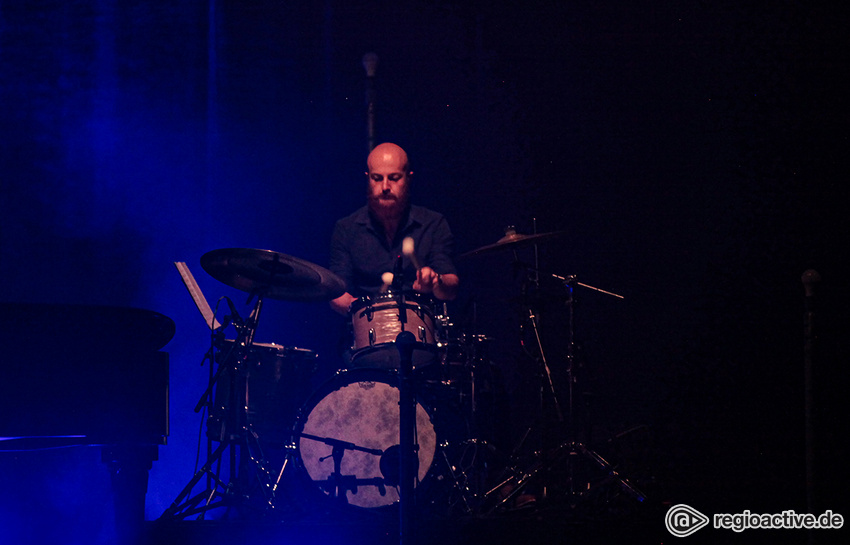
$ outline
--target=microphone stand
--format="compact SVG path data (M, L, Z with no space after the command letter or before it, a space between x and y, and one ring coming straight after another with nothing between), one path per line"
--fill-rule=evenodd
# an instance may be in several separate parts
M375 145L375 89L374 82L376 70L378 62L378 56L374 53L366 53L362 59L362 63L367 75L366 101L367 109L367 142L368 152L372 151Z
M404 288L402 256L399 256L395 267L393 284L398 287L397 300L399 312L400 333L396 337L396 345L399 352L399 367L398 371L399 393L399 489L400 502L399 517L399 537L401 545L411 544L414 533L414 490L416 477L414 459L416 455L415 416L415 397L413 383L413 371L412 354L416 341L414 334L406 330L407 312Z
M399 434L400 456L400 510L399 517L400 529L399 536L401 545L412 543L412 538L415 534L414 506L415 466L414 460L416 455L415 418L415 397L412 384L413 378L412 353L416 340L414 335L409 331L402 330L397 337L396 341L400 356L399 369L399 401L400 409Z
M384 484L385 478L376 478L364 480L358 480L352 475L341 475L341 463L346 450L363 452L377 456L382 456L385 451L359 446L353 443L328 437L322 437L300 432L299 437L321 442L332 447L331 457L333 462L333 471L326 480L330 488L329 493L341 504L347 504L346 491L357 492L357 486L361 484L372 484L378 487L382 495L385 491ZM321 462L327 458L320 458Z
M810 269L803 273L801 278L804 285L805 296L804 319L804 344L803 348L804 364L804 396L805 440L805 466L806 500L808 512L812 513L819 507L816 496L815 449L814 386L813 378L814 374L816 339L814 324L815 324L815 293L814 286L822 279L816 270ZM811 531L808 538L812 537Z

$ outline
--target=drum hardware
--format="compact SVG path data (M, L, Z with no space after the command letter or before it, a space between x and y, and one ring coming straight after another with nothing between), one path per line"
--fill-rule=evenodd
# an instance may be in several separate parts
M213 408L214 385L224 386L221 381L225 374L228 378L227 395L222 408L224 413L217 438L208 437L208 458L204 465L199 469L162 516L184 518L196 515L202 520L207 511L218 508L228 508L245 503L254 495L249 483L258 482L263 509L270 510L274 508L274 498L282 473L275 479L264 456L258 435L254 429L247 414L250 400L250 390L248 376L249 356L263 299L259 297L249 320L237 328L238 335L219 363L219 368L196 406L196 413L204 407ZM220 472L221 465L228 450L229 479L226 483ZM189 498L194 487L206 476L207 489ZM211 440L220 441L215 450L211 448ZM250 477L246 474L246 469L253 473Z
M646 496L624 476L620 475L602 456L577 440L574 400L574 390L577 378L575 372L576 359L575 348L575 290L577 286L622 299L623 296L579 282L575 276L562 276L551 274L547 276L562 283L566 293L566 304L568 312L566 337L567 343L566 366L567 394L566 421L560 405L558 395L554 385L538 327L538 316L530 304L525 309L533 333L535 346L545 382L541 390L541 409L544 389L551 395L558 425L566 426L567 440L556 447L535 454L535 460L524 470L508 472L507 477L483 496L486 504L485 512L489 514L499 510L519 505L519 500L528 490L530 483L544 479L546 474L554 474L556 469L566 469L566 493L569 504L573 507L589 494L592 487L590 481L578 487L578 460L584 460L606 475L606 482L614 482L631 497L639 502L645 502ZM534 426L527 429L514 450L515 457ZM535 283L540 280L539 272L535 267L529 276ZM542 482L544 490L552 483ZM524 295L527 289L523 286Z
M456 442L448 441L440 443L439 458L443 473L438 476L437 492L432 491L432 503L429 507L438 517L473 516L481 514L484 500L494 472L502 470L507 462L497 449L485 440L473 438Z
M575 436L576 422L574 406L574 390L576 382L575 367L576 362L575 345L575 288L578 286L620 299L625 298L621 295L579 282L575 275L565 277L552 274L552 277L560 281L564 287L567 295L566 302L568 310L568 327L567 331L568 339L567 368L569 413L570 417L569 428L569 440L557 449L559 457L567 456L568 462L573 461L576 455L594 464L603 471L629 495L639 502L646 501L646 496L624 476L619 475L607 461L596 452L576 440ZM574 475L575 463L568 463L570 483L569 493L571 498L575 498L579 495L588 491L580 492L576 489Z
M458 442L493 440L496 434L494 426L501 422L495 413L497 401L497 373L490 358L489 350L494 339L486 335L475 333L477 321L477 305L472 301L466 307L468 318L463 321L470 332L466 332L450 315L447 304L443 302L441 311L435 318L438 325L437 333L438 365L417 370L418 386L439 402L434 405L445 410L436 412L438 423L451 439L449 446L454 451ZM442 416L452 418L448 424ZM480 486L476 494L483 494Z
M332 447L332 453L326 456L318 458L318 462L323 462L329 458L333 459L333 470L325 481L329 487L324 487L332 496L346 503L346 492L350 491L356 495L358 491L358 486L376 486L380 495L385 497L386 493L385 482L391 486L397 486L397 478L395 484L391 484L384 471L383 457L387 451L359 446L353 443L327 437L320 437L302 432L296 435L300 438L304 438L323 443ZM354 475L343 475L341 469L343 456L346 450L357 451L381 457L381 472L383 476L364 479L359 479Z
M225 298L231 311L229 322L235 326L238 334L235 340L224 342L222 328L213 332L214 346L222 355L217 371L213 374L211 365L209 383L194 410L199 413L204 407L210 408L210 419L216 402L213 394L223 385L223 377L228 377L227 393L220 408L223 415L217 438L219 445L212 450L213 438L208 436L206 461L160 518L185 518L196 515L201 519L212 509L246 506L257 497L263 512L274 510L276 494L285 470L293 456L294 447L287 447L285 458L278 473L272 472L263 452L260 438L249 415L251 404L251 385L250 376L253 341L265 298L299 301L316 301L333 299L345 292L342 280L332 272L302 260L267 250L239 249L225 249L206 253L201 259L202 266L210 275L224 283L249 293L248 303L255 300L253 310L245 321L241 318L229 298ZM205 477L207 485L205 490L191 497L192 490ZM227 451L229 471L227 482L220 472Z

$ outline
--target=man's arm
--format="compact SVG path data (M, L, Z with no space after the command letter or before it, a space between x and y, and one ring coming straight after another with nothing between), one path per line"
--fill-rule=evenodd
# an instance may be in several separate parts
M433 290L434 297L441 300L454 300L456 297L460 283L459 276L455 274L445 274L440 276Z
M421 293L429 293L439 300L453 300L457 295L459 283L459 277L455 274L439 274L429 267L424 267L417 272L417 277L413 285L414 290Z
M456 298L460 282L451 256L453 249L453 237L445 217L441 216L434 228L433 245L428 259L430 267L423 267L417 274L417 281L413 286L415 290L425 293L430 293L439 300L452 300ZM446 272L439 274L432 267ZM422 290L417 289L417 283Z
M341 223L337 222L334 228L331 241L330 250L329 269L338 275L347 283L350 272L352 266L350 256L345 241L345 230ZM336 312L342 315L346 315L351 304L356 298L346 291L343 295L330 301L330 307Z

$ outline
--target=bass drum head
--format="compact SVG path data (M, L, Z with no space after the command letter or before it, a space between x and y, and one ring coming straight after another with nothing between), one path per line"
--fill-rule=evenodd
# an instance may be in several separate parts
M398 376L388 371L372 369L357 369L339 373L321 388L304 407L294 429L299 460L311 480L324 494L343 503L363 508L376 508L398 503L399 389L395 386ZM416 403L416 433L418 445L417 484L425 479L434 461L437 442L436 433L429 414L421 404ZM334 444L339 458L339 472L335 471ZM382 459L385 473L381 471Z

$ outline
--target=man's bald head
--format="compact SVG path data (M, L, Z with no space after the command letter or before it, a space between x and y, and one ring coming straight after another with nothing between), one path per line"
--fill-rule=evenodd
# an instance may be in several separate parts
M380 164L384 165L391 164L398 166L406 173L409 168L409 161L406 153L403 148L393 143L388 142L377 145L370 153L367 158L367 169L370 173L374 166Z

